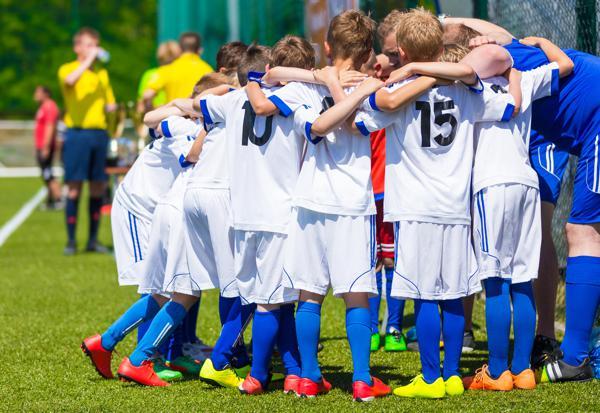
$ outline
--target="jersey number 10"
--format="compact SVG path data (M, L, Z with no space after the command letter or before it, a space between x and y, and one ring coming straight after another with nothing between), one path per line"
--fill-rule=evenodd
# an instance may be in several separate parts
M245 112L243 121L242 144L244 146L248 146L248 140L259 147L267 143L271 136L272 128L273 116L267 116L265 120L265 127L263 133L260 137L257 137L254 132L254 126L256 114L252 107L250 102L248 100L242 105Z
M451 128L450 133L446 136L439 134L433 138L440 146L447 146L451 144L455 138L458 121L451 113L443 113L444 110L449 110L455 108L453 100L446 100L448 101L435 102L433 106L434 112L434 117L433 122L439 126L441 126L446 123L449 123ZM417 101L415 104L417 110L421 112L421 125L422 147L431 147L431 107L429 102Z

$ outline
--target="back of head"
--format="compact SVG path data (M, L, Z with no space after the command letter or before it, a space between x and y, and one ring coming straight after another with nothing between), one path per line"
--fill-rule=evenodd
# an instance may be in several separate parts
M271 59L271 49L265 46L252 44L248 47L237 69L238 79L241 86L245 86L248 81L248 72L264 72Z
M223 72L236 71L238 66L241 61L244 54L248 48L248 45L240 41L234 41L222 45L217 52L216 59L217 70Z
M290 67L294 67L312 70L316 64L314 48L311 45L307 40L298 36L286 35L275 44L271 51L271 66L274 67L279 66Z
M178 43L171 40L172 41L167 41L160 44L157 50L157 59L160 65L165 65L170 63L178 57L181 53L181 49Z
M468 54L470 50L466 47L459 44L450 43L444 45L444 51L442 55L439 60L442 62L455 63L459 62Z
M232 81L229 77L224 74L215 72L204 75L195 85L192 94L192 98L197 96L204 91L221 85L227 84L232 85Z
M443 29L439 19L430 12L422 8L416 8L404 13L399 22L396 31L397 45L404 51L409 61L421 62L436 61L439 57L443 50Z
M194 32L185 32L180 35L179 40L179 44L183 53L190 53L199 54L201 47L201 38L199 34Z
M448 43L458 44L468 48L469 44L469 41L473 38L481 35L481 33L461 23L462 24L452 24L444 26L443 41L445 44Z
M377 27L377 35L380 46L384 44L385 39L392 33L396 34L396 28L400 21L400 20L405 13L402 12L396 9L394 9L381 21Z
M351 59L359 66L368 60L373 46L375 26L375 22L361 11L357 10L348 10L334 17L330 23L327 34L327 42L331 50L331 59Z

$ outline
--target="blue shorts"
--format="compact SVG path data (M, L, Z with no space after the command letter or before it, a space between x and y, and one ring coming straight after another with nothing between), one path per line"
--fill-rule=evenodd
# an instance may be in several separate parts
M77 181L107 181L108 177L105 171L109 140L108 134L106 130L69 128L66 132L63 147L63 160L65 172L64 179L66 182Z
M541 201L548 202L556 205L560 193L562 180L568 164L569 156L568 145L559 143L546 141L544 137L532 129L531 138L531 142L529 151L531 164L539 177L540 195Z

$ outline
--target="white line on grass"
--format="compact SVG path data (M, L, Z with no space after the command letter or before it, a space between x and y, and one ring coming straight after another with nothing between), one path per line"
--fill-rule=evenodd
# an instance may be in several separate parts
M43 187L28 201L21 208L5 225L0 228L0 246L2 246L6 241L20 226L30 215L33 211L42 201L46 197L47 193L46 187Z

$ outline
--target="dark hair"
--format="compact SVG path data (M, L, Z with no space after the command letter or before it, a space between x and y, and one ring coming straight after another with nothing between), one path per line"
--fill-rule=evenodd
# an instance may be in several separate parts
M52 93L48 86L44 85L37 85L36 88L38 88L42 90L46 96L51 97L52 95Z
M264 72L266 65L270 63L271 55L271 50L269 47L260 45L252 44L247 49L237 69L238 79L241 86L245 86L248 81L248 72L254 71L259 72Z
M452 24L444 26L443 39L444 43L452 43L460 45L465 47L469 47L469 43L472 38L482 35L481 33L461 23L462 24Z
M74 34L73 39L73 41L76 42L82 36L86 35L91 37L97 41L98 42L100 42L100 35L98 31L90 27L82 27Z
M223 68L227 71L235 71L240 63L244 54L248 48L248 45L240 41L234 41L225 44L219 48L216 56L216 60L217 70Z
M315 59L315 50L307 40L298 36L286 35L275 44L271 51L271 66L296 67L306 69L312 69L316 66Z
M183 32L179 38L179 42L182 52L186 52L197 53L200 51L201 45L201 38L199 34L194 32Z

